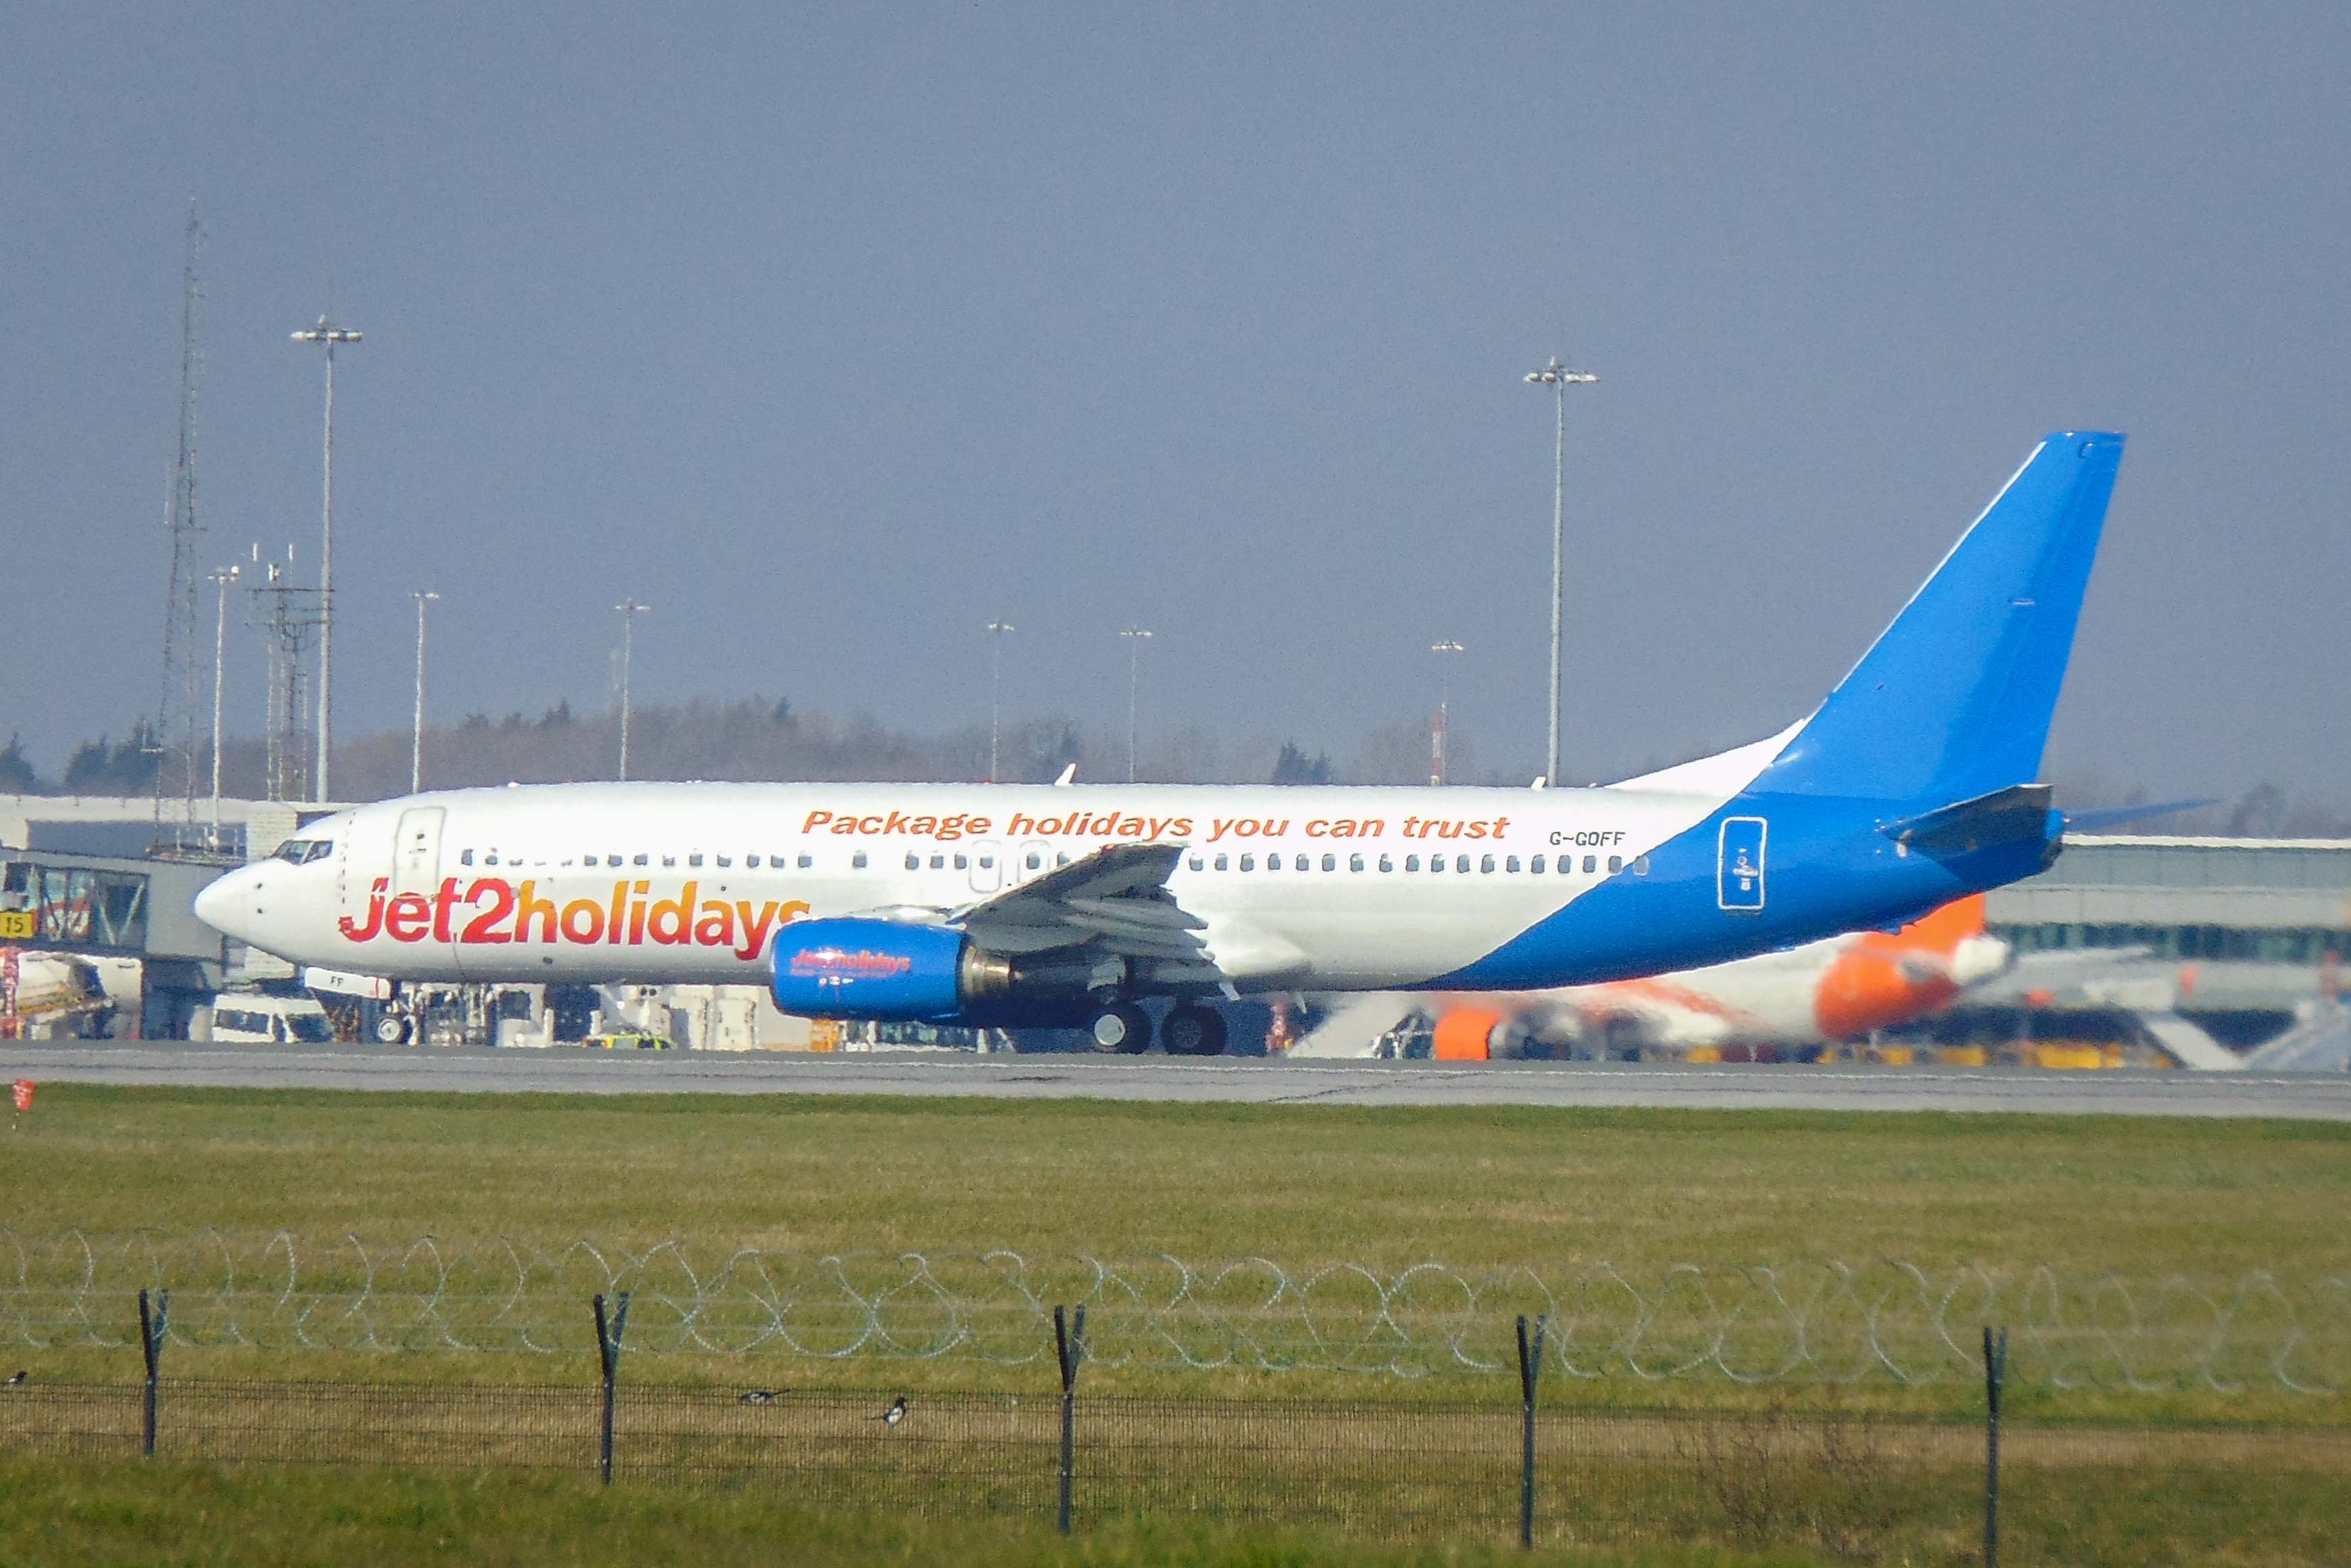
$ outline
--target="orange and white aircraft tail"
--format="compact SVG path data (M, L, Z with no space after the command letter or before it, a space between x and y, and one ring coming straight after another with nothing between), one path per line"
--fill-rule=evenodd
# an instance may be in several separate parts
M1894 932L1853 933L1717 966L1643 979L1548 991L1437 999L1433 1054L1443 1060L1478 1060L1499 1054L1678 1055L1742 1045L1792 1053L1863 1036L1938 1012L1970 985L2001 972L2010 964L2010 944L1987 932L1981 895L1955 901ZM1336 1054L1353 1054L1343 1041L1314 1043Z

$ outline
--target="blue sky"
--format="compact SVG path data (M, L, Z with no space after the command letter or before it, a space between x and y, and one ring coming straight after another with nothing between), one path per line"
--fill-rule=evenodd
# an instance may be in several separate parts
M178 365L180 228L191 195L207 224L200 488L208 560L316 544L319 364L286 337L333 303L368 337L341 362L338 440L339 728L347 734L406 725L414 587L436 588L434 708L443 716L602 701L622 597L645 599L637 683L647 698L764 692L927 729L986 717L985 620L1008 617L1007 707L1123 722L1125 625L1149 626L1144 722L1280 735L1332 751L1433 703L1432 640L1460 639L1454 711L1487 763L1531 775L1542 749L1552 410L1520 377L1556 351L1604 378L1571 404L1568 772L1594 778L1767 734L1818 701L2043 431L2116 426L2133 436L2051 756L2051 769L2168 792L2232 792L2258 779L2351 798L2351 530L2344 525L2351 15L2339 6L1018 7L20 6L0 28L0 494L12 640L0 711L42 763L154 706ZM234 633L231 728L259 727L259 644Z

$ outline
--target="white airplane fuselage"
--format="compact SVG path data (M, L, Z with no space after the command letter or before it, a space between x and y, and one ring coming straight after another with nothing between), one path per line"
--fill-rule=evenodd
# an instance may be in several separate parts
M204 917L261 948L298 962L412 981L766 983L773 937L786 922L857 915L936 920L1113 844L1177 843L1186 852L1164 885L1179 907L1204 921L1203 940L1230 982L1380 990L1420 983L1469 964L1608 879L1643 877L1642 857L1705 816L1719 797L1622 789L1534 790L1169 786L647 784L517 786L447 792L362 806L312 825L297 843L331 846L306 863L260 861L207 893Z

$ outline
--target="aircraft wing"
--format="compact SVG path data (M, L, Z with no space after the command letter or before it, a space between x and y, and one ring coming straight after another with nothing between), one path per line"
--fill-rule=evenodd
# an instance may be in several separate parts
M999 894L955 911L951 917L983 950L1008 956L1082 948L1122 958L1151 961L1162 980L1217 982L1222 978L1210 967L1195 975L1188 970L1209 964L1202 919L1183 909L1165 886L1183 853L1183 846L1162 844L1113 844Z
M954 911L949 916L980 950L1009 957L1069 949L1147 966L1153 985L1226 990L1229 996L1242 984L1261 987L1300 976L1310 967L1305 953L1274 933L1227 916L1211 922L1183 908L1165 885L1186 849L1183 845L1138 843L1110 845L991 898Z

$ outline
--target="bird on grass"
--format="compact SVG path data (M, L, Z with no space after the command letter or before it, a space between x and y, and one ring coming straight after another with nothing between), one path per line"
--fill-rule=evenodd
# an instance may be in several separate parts
M28 1374L25 1369L19 1369L5 1380L5 1386L14 1388L22 1386L27 1381Z
M749 1406L762 1406L770 1404L792 1390L785 1389L754 1389L744 1392L738 1397L738 1403Z
M901 1395L891 1407L876 1418L893 1428L904 1421L909 1412L909 1400Z

